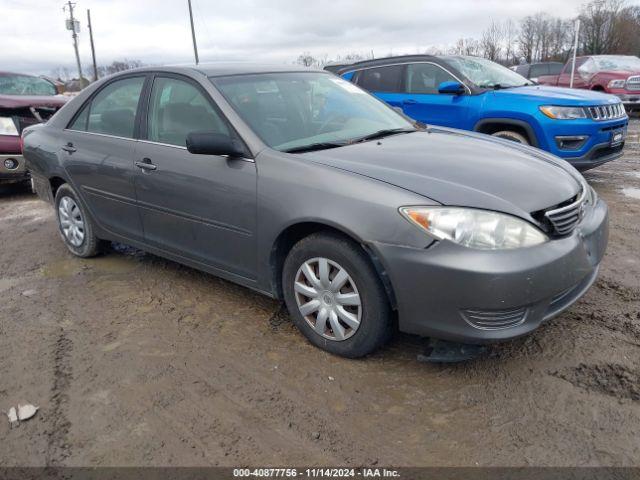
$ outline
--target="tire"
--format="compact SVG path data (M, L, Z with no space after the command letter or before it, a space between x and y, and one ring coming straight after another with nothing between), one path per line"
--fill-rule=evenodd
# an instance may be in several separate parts
M366 255L358 245L340 235L328 233L317 233L304 238L294 245L284 263L282 278L285 303L296 326L312 344L331 353L348 358L362 357L376 350L389 340L393 332L391 310L386 292L375 269ZM303 313L301 305L311 309ZM313 277L310 282L309 275Z
M83 205L79 200L78 196L72 187L67 184L63 184L58 189L55 196L55 208L57 221L60 234L63 241L71 253L79 257L86 258L92 257L100 253L102 245L101 240L96 237L94 232L95 230L93 222Z
M490 135L496 137L501 138L525 145L530 145L529 140L525 136L520 133L514 131L508 130L502 130L504 131L499 131Z

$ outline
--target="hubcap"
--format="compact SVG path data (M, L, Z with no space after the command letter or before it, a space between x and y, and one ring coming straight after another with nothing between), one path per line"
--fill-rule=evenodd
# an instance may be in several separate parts
M85 235L85 227L80 210L74 199L65 196L60 201L58 210L59 214L59 220L62 231L67 241L73 246L78 247L83 243Z
M355 334L360 325L362 312L361 299L354 281L345 269L335 262L325 258L320 257L308 260L301 266L296 274L294 288L297 305L306 322L312 327L317 334L325 338L336 341L346 340Z

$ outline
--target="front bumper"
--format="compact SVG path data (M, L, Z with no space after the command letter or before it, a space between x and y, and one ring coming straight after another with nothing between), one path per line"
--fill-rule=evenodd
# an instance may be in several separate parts
M596 121L588 119L580 120L547 122L543 127L544 143L541 147L567 161L579 170L588 170L623 156L624 139L626 135L628 124L628 117L604 121ZM559 148L557 139L570 136L585 137L585 141L577 148ZM620 133L624 134L621 142L614 142L614 136Z
M577 157L564 157L563 159L567 161L578 170L583 171L591 169L613 160L620 158L623 154L624 147L624 143L617 146L613 147L608 143L603 143L594 146L584 155Z
M15 181L20 181L29 179L29 174L26 168L24 157L19 154L0 154L0 182ZM12 169L7 169L5 166L5 160L12 159L18 162L17 168Z
M621 100L627 111L640 110L640 92L635 93L625 94L615 94Z
M608 213L606 204L600 200L595 207L590 209L578 227L568 237L552 240L542 245L525 249L494 251L469 249L450 242L437 242L425 249L378 243L372 245L388 274L396 297L400 330L408 333L465 343L485 343L506 340L524 335L539 327L541 323L568 308L584 294L596 279L599 264L604 254L608 238Z

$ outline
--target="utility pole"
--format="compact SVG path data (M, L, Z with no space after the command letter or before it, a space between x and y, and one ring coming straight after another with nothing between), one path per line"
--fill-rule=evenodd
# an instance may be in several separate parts
M75 3L73 3L69 0L66 5L69 10L70 17L67 21L67 29L72 31L72 35L74 46L76 60L79 78L79 83L82 88L83 86L83 77L78 47L78 39L77 30L79 30L79 22L76 21L74 17L73 10L75 6Z
M574 78L575 72L575 68L577 52L579 36L580 24L580 19L576 19L575 36L573 52L570 83L570 88L573 88Z
M195 59L196 66L198 63L199 65L199 60L197 47L195 31L194 24L192 9L191 0L188 0L188 4L190 20L192 36Z
M88 28L89 32L91 49L93 66L94 77L94 81L98 81L98 73L96 60L94 42L93 37L93 33L91 21L90 11L88 8L87 10Z

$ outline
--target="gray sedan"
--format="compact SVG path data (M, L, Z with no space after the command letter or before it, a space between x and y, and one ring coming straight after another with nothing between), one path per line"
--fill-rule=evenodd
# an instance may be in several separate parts
M73 254L86 258L99 253L105 241L123 242L284 300L296 325L312 343L335 354L351 357L366 355L385 343L395 329L429 337L471 343L505 340L528 333L575 302L594 282L608 239L607 206L568 163L533 148L482 135L415 124L354 85L325 72L239 64L233 65L140 69L109 77L88 87L44 125L28 128L24 134L24 152L38 195L54 204L62 239Z

